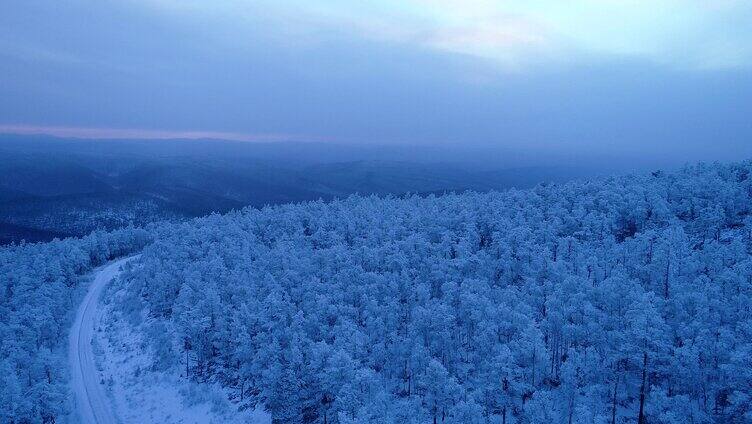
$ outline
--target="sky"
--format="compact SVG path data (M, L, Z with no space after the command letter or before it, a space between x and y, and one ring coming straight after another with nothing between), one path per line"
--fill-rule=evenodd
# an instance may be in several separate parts
M116 2L27 0L0 3L0 133L39 133L88 138L219 138L249 141L328 141L337 143L478 146L575 157L596 153L609 157L670 156L679 160L726 160L752 156L752 2L746 0L358 0L286 0L121 0Z

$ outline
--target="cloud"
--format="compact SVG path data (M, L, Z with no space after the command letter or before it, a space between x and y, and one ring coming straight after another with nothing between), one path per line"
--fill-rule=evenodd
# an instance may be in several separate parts
M606 141L639 148L678 139L683 146L721 140L749 144L750 53L748 3L657 0L653 2L621 0L522 1L446 0L287 0L283 2L240 0L129 0L110 4L73 0L53 9L34 1L0 8L0 123L26 123L33 127L14 130L96 137L274 139L333 139L344 142L496 143L514 147L590 151Z
M737 0L570 0L364 0L355 2L342 0L292 0L284 2L233 0L206 2L191 0L133 0L164 15L212 21L215 25L203 28L213 32L222 27L232 28L235 44L250 39L242 35L264 23L292 44L314 45L318 42L329 42L334 38L360 37L384 42L405 44L438 51L472 56L497 62L500 66L514 69L532 63L588 60L596 55L636 57L679 68L696 69L720 69L752 66L752 52L746 46L752 45L752 2Z

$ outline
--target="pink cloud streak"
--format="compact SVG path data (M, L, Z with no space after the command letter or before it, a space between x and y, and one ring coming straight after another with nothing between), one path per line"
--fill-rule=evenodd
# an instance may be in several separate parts
M171 139L215 139L251 142L312 141L332 141L329 139L320 137L291 134L254 134L233 132L211 131L165 130L105 128L71 127L4 124L0 124L0 133L24 135L47 135L59 137L65 137L87 139L158 139L162 140Z

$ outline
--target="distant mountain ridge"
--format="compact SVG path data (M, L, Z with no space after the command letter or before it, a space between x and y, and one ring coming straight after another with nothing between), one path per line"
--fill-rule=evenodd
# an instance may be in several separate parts
M380 149L370 146L341 148L319 143L254 143L186 140L148 141L103 141L59 139L48 137L0 136L0 242L39 241L67 235L83 235L97 229L112 229L129 225L142 225L163 220L173 220L242 208L348 196L355 193L372 194L437 193L468 190L483 191L532 186L542 181L562 181L589 174L563 168L481 169L462 162L418 160L416 155L394 147Z

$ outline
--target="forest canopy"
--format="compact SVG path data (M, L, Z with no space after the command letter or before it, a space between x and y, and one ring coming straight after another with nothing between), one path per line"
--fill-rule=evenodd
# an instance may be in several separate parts
M136 264L119 282L127 294L120 303L125 311L145 313L147 324L164 336L152 340L156 367L180 367L195 381L220 381L240 407L265 406L276 423L483 423L492 418L498 422L632 422L673 423L750 422L752 414L752 162L729 165L697 165L672 174L661 173L564 184L542 184L531 190L400 198L362 197L244 210L160 227Z

